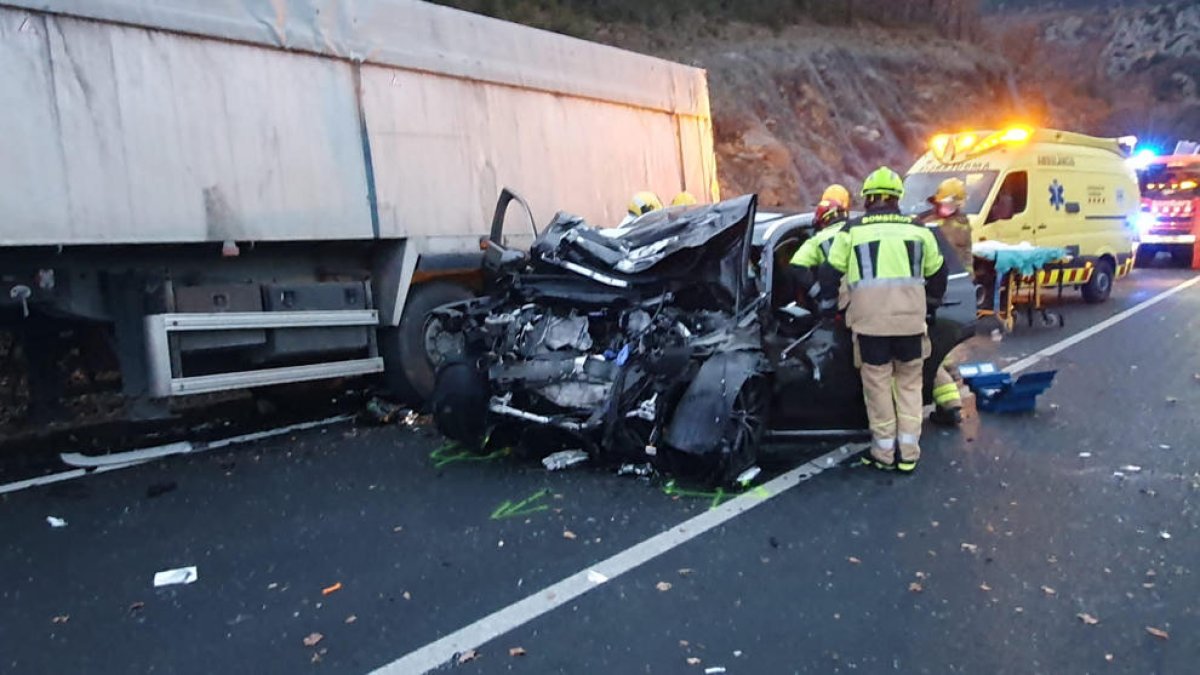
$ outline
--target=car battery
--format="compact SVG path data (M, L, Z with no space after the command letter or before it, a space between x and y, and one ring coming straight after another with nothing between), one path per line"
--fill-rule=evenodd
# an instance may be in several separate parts
M269 284L262 286L262 298L265 312L290 312L370 309L366 284L361 282L324 282L320 283ZM351 326L345 327L299 328L273 329L268 332L265 358L313 356L367 349L370 343L370 327Z
M176 286L174 290L174 311L178 313L191 313L260 312L264 309L260 286L256 284L218 284L216 285ZM180 352L189 353L265 346L267 339L266 330L252 330L243 330L188 332L176 333Z

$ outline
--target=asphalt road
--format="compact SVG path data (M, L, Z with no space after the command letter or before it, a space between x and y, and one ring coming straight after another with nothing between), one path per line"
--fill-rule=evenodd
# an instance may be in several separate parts
M972 417L960 431L927 430L922 467L913 477L893 477L854 467L830 470L475 648L479 657L453 669L468 673L701 673L721 666L729 673L857 672L1192 673L1200 661L1200 458L1200 380L1200 288L1197 284L1051 357L1031 369L1058 368L1058 378L1033 415ZM512 457L474 458L448 451L426 428L341 426L226 451L178 458L0 496L0 672L365 673L388 663L724 502L731 496L672 491L661 483L586 467L550 474L534 461ZM1180 270L1138 271L1105 306L1087 306L1068 295L1063 329L1023 328L999 342L977 337L959 357L1011 363L1154 296L1192 276ZM771 474L783 473L829 448L786 447L773 449L766 462ZM155 571L195 564L197 582L154 589ZM67 527L52 528L46 516L64 518Z

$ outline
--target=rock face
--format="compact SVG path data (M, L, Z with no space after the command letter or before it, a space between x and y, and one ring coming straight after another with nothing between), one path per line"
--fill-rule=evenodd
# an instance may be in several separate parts
M765 31L739 37L736 41L706 40L665 56L707 68L716 130L719 174L723 195L757 191L764 207L810 208L828 183L841 181L856 193L862 177L883 163L903 172L922 151L930 135L946 129L1002 123L1014 110L1004 61L957 43L914 33L876 30L793 27L776 34Z
M1020 88L1027 101L1038 104L1042 118L1060 126L1103 135L1135 134L1160 147L1173 147L1175 140L1200 137L1200 5L1193 1L1124 6L1080 8L1074 10L997 15L994 20L997 50L1013 63L1020 76Z

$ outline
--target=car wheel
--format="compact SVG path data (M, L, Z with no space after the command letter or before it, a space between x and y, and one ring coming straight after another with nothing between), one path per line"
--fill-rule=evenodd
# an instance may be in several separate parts
M469 288L453 282L437 281L421 284L412 289L406 303L399 326L380 331L380 349L384 356L386 384L394 395L414 405L424 402L433 391L437 369L462 353L462 334L443 330L440 320L429 316L430 312L440 306L473 298L473 293Z
M1085 302L1095 304L1107 300L1111 293L1115 270L1111 261L1103 259L1096 263L1091 279L1082 288L1082 294Z
M437 373L436 384L430 396L430 406L434 423L439 432L450 439L474 451L481 447L487 434L488 416L488 406L490 392L486 374L474 364L464 361L458 361L446 365Z
M766 418L769 406L769 388L764 377L753 377L745 382L733 401L723 441L722 455L719 467L713 477L714 483L721 485L733 485L740 474L756 463L759 448L766 425Z

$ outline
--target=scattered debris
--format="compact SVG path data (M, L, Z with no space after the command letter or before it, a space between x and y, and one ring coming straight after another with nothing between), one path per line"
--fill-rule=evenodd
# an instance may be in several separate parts
M173 481L165 481L167 482L154 483L147 487L146 492L146 498L153 499L176 490L178 486L177 482Z
M679 646L682 648L686 648L690 645L689 641L685 640L679 640Z
M341 590L343 586L341 582L337 582L337 583L322 589L322 595L327 596Z
M701 665L701 659L697 657L688 657L686 660L687 664L692 666Z
M1055 596L1058 592L1053 588L1042 584L1041 589L1044 594L1048 596Z
M159 587L180 584L191 584L198 580L198 571L196 566L189 566L180 568L166 570L155 573L153 580L153 587Z
M1143 468L1137 465L1128 464L1121 467L1121 470L1128 473L1139 473Z
M682 568L678 570L678 574L682 577L685 577L690 575L695 571L690 568Z
M131 615L141 610L145 607L145 603L141 601L135 601L129 606L128 611Z
M1092 457L1092 453L1090 452L1081 452L1077 455L1081 458L1088 458Z
M978 587L983 591L985 592L989 592L993 589L985 582Z
M705 674L710 675L721 674L726 673L726 667L716 666L714 667L709 667L704 670Z
M1126 474L1120 471L1115 471L1114 470L1113 475L1114 478L1123 479L1126 477Z
M509 655L513 657L518 657L525 656L527 653L523 647L517 646L509 649Z
M604 583L608 581L608 577L594 570L588 570L586 577L589 582L596 584Z
M1167 540L1171 539L1171 535L1168 531L1163 531L1159 533L1159 537L1163 540Z
M267 590L273 590L279 587L279 584L276 582L272 582L267 585Z
M923 591L923 586L919 583L914 581L909 583L908 589L910 592L919 593Z
M737 476L735 480L736 484L744 488L749 486L762 472L761 468L756 465L750 467Z
M347 616L345 620L344 619L344 623L348 624L352 624L356 622L357 620L357 616L352 614L352 615Z
M990 334L991 340L998 343L1003 340L1003 335L1000 329L993 329Z
M60 615L52 617L52 624L63 624L67 623L70 619L70 615Z
M389 402L377 397L373 397L366 405L366 411L377 424L384 425L391 424L403 409L407 415L413 411L405 409L402 405Z
M1099 619L1087 613L1080 613L1076 616L1086 625L1095 625L1099 623Z
M302 639L304 646L309 647L315 646L317 644L322 640L324 636L318 632L314 632Z
M1159 444L1158 448L1165 450L1170 450L1172 446L1168 444Z
M976 554L978 550L978 546L974 544L963 542L961 545L961 549L968 552L972 554Z
M923 571L918 571L913 575L919 579L924 580L928 579L929 575Z
M1108 662L1112 662L1114 658L1114 655L1110 653L1106 653L1105 656L1105 660Z
M477 650L471 649L457 655L455 660L458 665L462 665L472 661L478 659L480 655Z
M561 470L580 463L587 461L589 457L588 453L579 449L573 449L556 452L549 455L542 459L542 463L547 470L554 471Z
M562 534L563 538L570 540L574 540L578 537L575 533L569 530L564 530Z
M740 650L734 650L732 653L735 658L739 658L742 656L743 652Z
M661 581L656 584L656 589L661 592L665 592L668 591L672 588L672 584L665 581Z
M1165 402L1169 405L1173 405L1177 403L1178 399L1174 397L1169 396L1165 398Z
M404 591L402 594L403 599L407 601L410 601L412 596L411 597L411 593L408 591Z
M53 528L61 528L67 526L67 521L61 518L54 516L47 516L46 519L47 523Z
M642 464L626 463L621 465L617 472L618 476L632 475L640 477L648 477L654 474L653 464L647 463Z
M861 560L858 558L853 556L849 556L851 557L848 557L848 561L852 564L861 564Z
M1147 626L1145 629L1148 633L1158 638L1165 640L1169 639L1169 634L1167 631L1151 626Z

